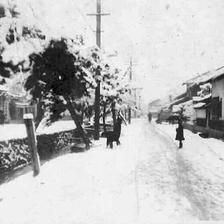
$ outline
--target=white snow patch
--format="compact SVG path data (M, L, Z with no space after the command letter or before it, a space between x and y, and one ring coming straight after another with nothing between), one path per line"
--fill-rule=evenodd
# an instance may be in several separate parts
M19 139L27 137L26 129L25 124L2 124L4 125L0 125L0 141L5 141L12 139ZM75 129L76 127L73 120L66 120L64 121L59 121L54 123L50 126L44 126L38 127L37 132L37 134L49 134L64 131Z

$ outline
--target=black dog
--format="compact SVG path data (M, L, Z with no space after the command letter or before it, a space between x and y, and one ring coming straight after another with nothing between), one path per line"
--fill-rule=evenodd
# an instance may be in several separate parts
M113 148L113 142L115 141L117 144L118 145L120 144L119 137L120 139L121 129L121 125L122 121L121 117L118 117L114 127L114 131L107 132L106 134L107 140L107 144L106 142L107 147L110 146L110 148Z
M117 144L118 145L120 144L120 140L119 140L121 132L121 125L123 120L126 123L123 117L122 116L118 116L117 120L115 124L114 129L113 131L104 132L102 136L107 138L107 141L106 145L107 147L110 146L110 148L113 148L113 142L115 141Z

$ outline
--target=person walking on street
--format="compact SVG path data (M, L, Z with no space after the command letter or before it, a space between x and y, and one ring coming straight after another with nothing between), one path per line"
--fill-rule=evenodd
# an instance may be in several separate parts
M148 114L148 120L150 123L152 119L152 115L150 111Z
M179 148L182 148L183 146L183 145L182 141L186 139L184 137L183 128L182 121L180 120L178 120L178 128L176 130L176 136L175 140L178 140L179 142Z

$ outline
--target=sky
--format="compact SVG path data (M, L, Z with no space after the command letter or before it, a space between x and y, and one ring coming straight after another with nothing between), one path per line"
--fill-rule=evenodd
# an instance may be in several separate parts
M170 94L171 89L180 88L182 83L188 79L196 75L221 66L224 64L224 0L112 0L102 0L102 11L111 14L102 18L102 47L108 52L118 51L118 56L110 59L120 63L123 67L127 67L131 57L133 61L133 78L143 87L142 94L144 101L149 101ZM36 18L36 23L40 24L45 31L57 36L63 35L72 36L79 33L84 34L86 39L86 43L91 45L95 43L95 18L85 14L96 12L96 0L13 0L21 3L25 7L29 7Z

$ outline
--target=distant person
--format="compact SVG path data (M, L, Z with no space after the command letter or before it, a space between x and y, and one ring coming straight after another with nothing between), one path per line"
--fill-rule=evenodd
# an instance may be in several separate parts
M148 114L148 119L150 123L152 119L152 115L150 111Z
M119 140L121 133L121 126L122 122L124 122L126 126L127 124L121 112L121 110L118 114L118 116L116 120L116 122L114 126L114 130L113 131L105 132L104 135L107 139L106 147L110 146L111 150L113 148L113 144L114 140L117 144L118 145L120 145L120 140Z
M183 145L182 141L186 139L184 137L183 128L182 121L180 120L178 120L178 128L176 130L176 136L175 140L178 140L179 142L179 148L182 148L183 146Z
M4 124L5 120L5 116L3 111L1 109L0 112L0 124Z

